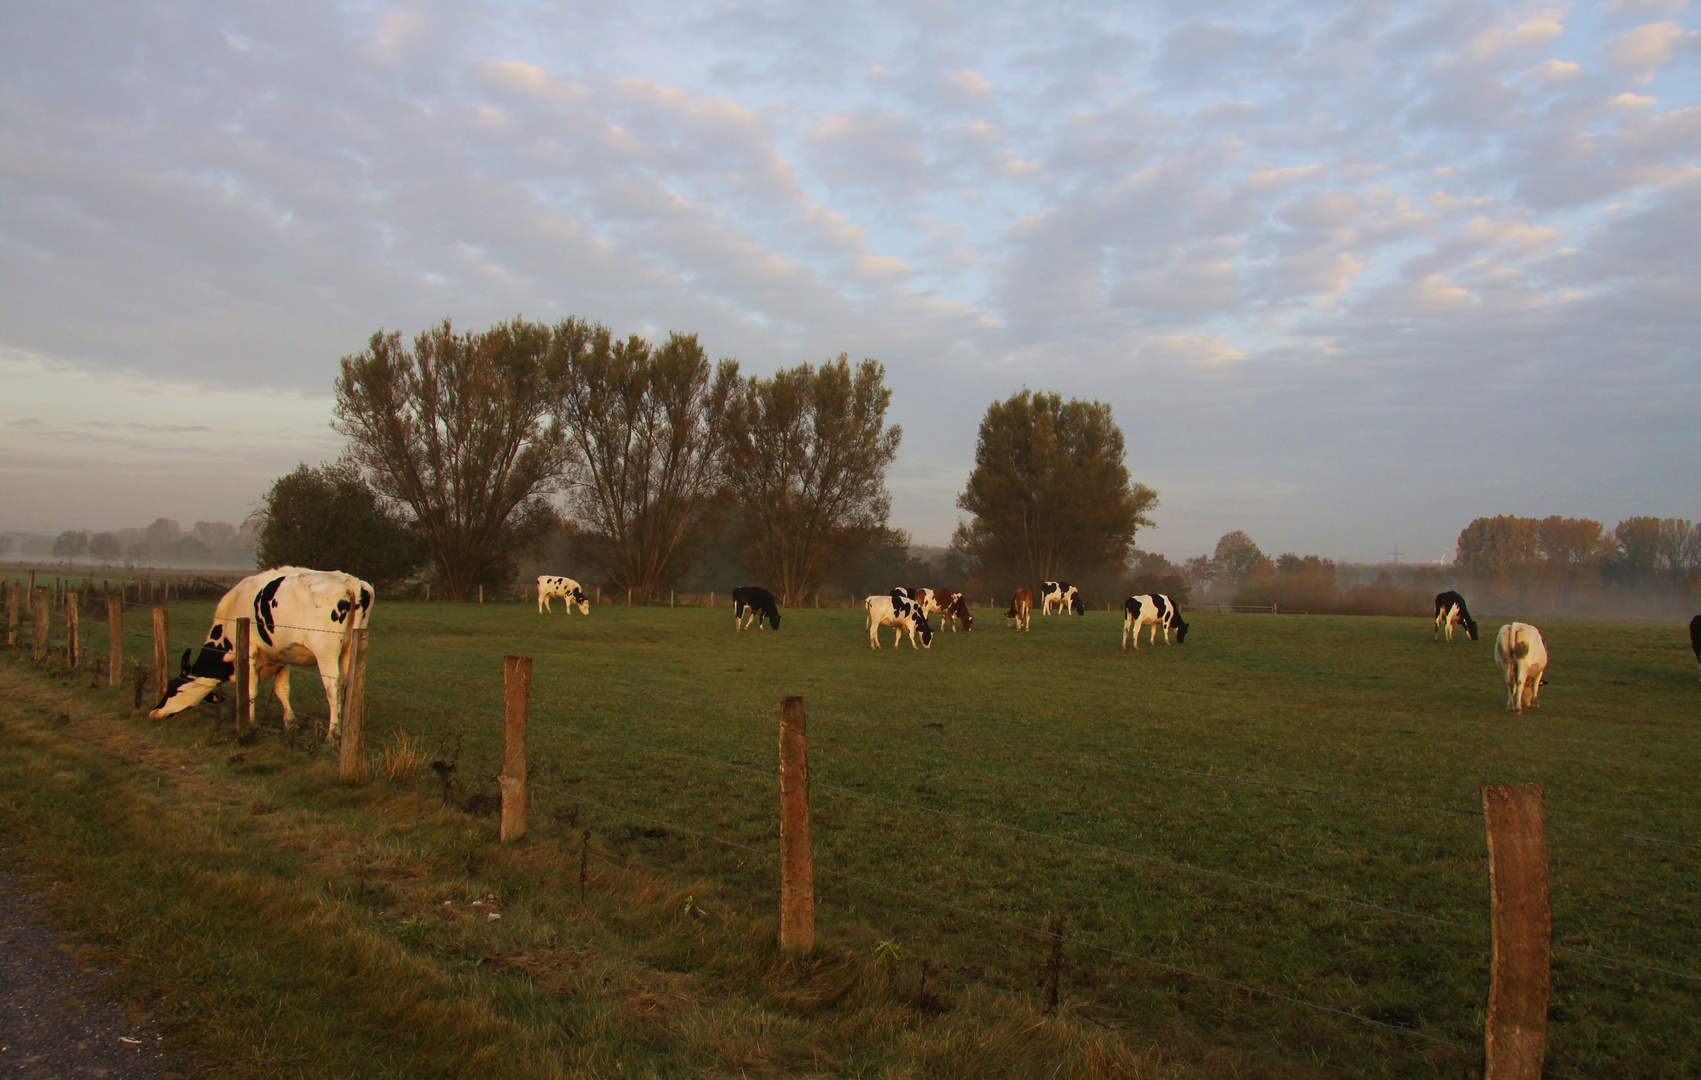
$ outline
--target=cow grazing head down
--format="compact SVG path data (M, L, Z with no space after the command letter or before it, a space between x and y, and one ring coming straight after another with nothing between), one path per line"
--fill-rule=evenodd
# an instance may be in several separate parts
M1175 633L1175 639L1177 644L1184 644L1187 633L1189 629L1189 625L1181 619L1179 613L1177 613L1172 624L1172 628Z
M222 628L216 625L191 665L192 649L185 649L181 658L179 675L169 681L166 690L155 707L156 711L163 709L167 702L177 698L175 711L192 707L208 697L223 682L235 677L234 653L220 640Z

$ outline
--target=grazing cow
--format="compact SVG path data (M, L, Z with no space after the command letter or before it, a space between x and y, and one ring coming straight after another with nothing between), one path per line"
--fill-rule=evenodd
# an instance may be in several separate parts
M924 615L939 614L941 618L941 628L949 627L955 633L957 622L961 621L965 632L972 630L973 618L968 608L964 594L950 590L923 588L915 592L915 598L921 606Z
M871 648L880 650L879 631L884 627L894 627L894 648L900 647L904 633L908 633L913 649L926 648L930 650L933 632L919 604L909 596L909 589L896 588L887 596L870 596L865 599L866 620ZM915 639L919 632L922 644L918 647Z
M371 585L348 574L281 566L244 579L224 595L215 608L214 620L198 657L190 664L191 649L183 653L180 677L174 678L149 718L168 716L198 704L220 684L235 676L236 619L251 617L249 701L238 704L251 717L260 682L271 677L277 698L283 705L285 730L293 728L295 719L289 699L289 666L316 666L327 698L329 720L327 738L334 741L339 734L342 680L348 675L348 631L367 627L374 596Z
M1007 626L1014 628L1018 627L1026 631L1031 628L1031 611L1033 600L1031 591L1025 587L1019 587L1013 595L1010 609L1006 611Z
M1539 708L1538 694L1548 660L1545 644L1538 629L1528 624L1514 622L1500 627L1495 644L1495 659L1506 680L1508 691L1507 711L1523 712L1524 707Z
M1458 592L1449 590L1438 594L1435 599L1435 634L1431 641L1439 640L1444 629L1449 644L1453 639L1454 627L1462 625L1469 640L1478 641L1478 627L1468 610L1465 600Z
M1691 621L1689 625L1690 642L1698 664L1701 665L1701 615L1697 615Z
M1166 594L1143 594L1127 598L1124 603L1125 617L1121 648L1126 651L1131 633L1135 650L1139 649L1139 637L1143 627L1151 626L1151 642L1155 644L1161 626L1165 643L1169 644L1169 633L1172 628L1176 631L1176 644L1183 644L1189 627L1172 600Z
M759 630L763 629L762 620L766 617L773 629L778 630L780 622L779 604L773 593L764 588L753 586L736 587L732 593L735 615L735 629L741 631L747 626L746 618Z
M563 598L565 611L570 614L573 606L577 604L582 615L588 615L589 599L578 582L570 578L555 576L539 576L537 580L539 612L543 614L552 610L550 600L555 597Z
M1067 582L1047 581L1042 583L1042 615L1050 616L1053 605L1057 606L1059 614L1073 613L1079 615L1085 615L1084 603L1080 597L1078 588Z

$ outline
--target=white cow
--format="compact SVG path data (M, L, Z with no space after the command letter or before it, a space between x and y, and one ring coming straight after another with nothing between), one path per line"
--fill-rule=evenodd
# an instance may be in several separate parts
M348 673L348 631L367 627L374 596L371 585L351 575L285 566L259 573L236 584L217 604L213 623L198 658L190 664L191 650L184 650L180 676L174 679L149 718L168 716L196 705L224 681L235 677L236 619L250 617L249 700L242 704L251 720L260 682L269 678L283 707L285 730L293 728L295 718L289 700L289 665L316 666L328 701L328 741L337 738L341 717L341 687Z
M1179 610L1168 596L1163 594L1143 594L1127 598L1124 603L1125 617L1121 647L1126 651L1131 632L1135 650L1139 649L1139 637L1143 627L1151 626L1151 642L1155 644L1161 626L1166 646L1171 628L1175 628L1177 644L1183 644L1189 627L1182 619Z
M1538 694L1548 660L1545 644L1538 629L1532 625L1515 622L1500 627L1495 644L1495 660L1504 676L1508 689L1507 711L1522 713L1524 707L1539 708Z
M539 576L537 580L539 612L544 613L551 611L550 599L557 596L563 598L565 610L569 615L576 602L582 615L588 615L589 599L578 582L570 578L557 576Z
M894 627L894 648L900 647L903 634L907 631L913 648L930 648L933 631L916 602L909 597L907 589L895 589L892 594L885 596L870 596L865 599L866 621L871 648L880 650L879 631L885 627ZM915 639L919 632L923 643L918 647Z

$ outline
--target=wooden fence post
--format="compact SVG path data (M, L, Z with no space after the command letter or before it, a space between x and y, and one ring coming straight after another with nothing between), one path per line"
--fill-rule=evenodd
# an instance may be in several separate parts
M50 626L51 601L50 590L45 586L36 591L35 617L33 645L33 657L39 661L46 652Z
M67 667L74 671L79 665L79 594L75 592L66 592L65 604L67 623Z
M7 604L8 614L7 645L12 646L17 645L17 634L21 619L20 611L24 593L20 587L12 587L9 592Z
M368 631L364 628L357 628L349 632L347 663L345 667L340 724L339 779L344 782L355 783L364 782L367 777L363 728L364 682Z
M505 842L521 839L526 830L526 736L532 668L532 658L525 656L503 656L505 742L504 767L499 779L501 795L500 841Z
M779 946L784 952L807 953L814 948L813 874L809 803L805 708L802 696L782 697L779 745L781 879L779 905Z
M235 731L238 739L246 735L252 722L253 700L254 695L251 683L252 664L251 655L251 618L243 617L235 620L235 661L234 665L235 703Z
M484 589L482 583L478 587L478 603L481 604L484 602Z
M109 686L116 687L121 683L123 660L123 599L118 596L107 596L107 602L109 629Z
M1491 984L1485 1027L1486 1080L1540 1080L1544 1071L1551 954L1551 921L1547 875L1545 803L1541 784L1484 787L1483 792L1492 898L1492 937Z
M169 681L169 663L168 612L166 608L157 606L152 608L152 623L154 654L155 691L156 699L162 699L167 692Z

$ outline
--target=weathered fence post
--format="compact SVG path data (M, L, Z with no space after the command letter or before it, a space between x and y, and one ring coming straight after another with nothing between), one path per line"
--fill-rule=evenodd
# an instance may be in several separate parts
M425 602L429 602L430 598L430 585L429 582L424 583L424 596L423 598Z
M74 671L79 665L79 594L75 592L66 592L67 641L67 667Z
M116 687L121 684L123 657L123 599L118 596L107 596L107 602L109 629L109 686Z
M236 707L234 728L238 739L246 734L252 722L253 690L251 683L252 662L251 657L251 619L245 617L235 620L235 652L234 675Z
M364 628L357 628L349 632L347 661L344 678L340 724L339 779L344 782L355 783L364 782L367 777L364 747L364 682L368 631Z
M504 656L503 661L505 739L504 767L499 779L501 798L500 841L505 842L520 839L526 831L526 736L532 668L532 658L525 656Z
M478 587L478 603L481 604L484 602L484 588L481 583Z
M1532 784L1483 788L1492 899L1491 985L1485 1027L1486 1080L1540 1080L1544 1070L1551 955L1551 922L1547 873L1545 806L1542 786Z
M169 669L168 610L163 607L153 607L152 612L152 620L155 684L155 699L163 699L167 691L169 682Z
M17 645L17 634L21 619L20 613L22 600L24 594L22 588L14 587L9 590L7 605L8 614L7 645L12 646Z
M50 591L46 586L36 591L35 616L33 644L33 658L40 661L46 651L50 626L51 599Z
M807 953L814 948L813 874L809 803L805 708L802 696L782 697L779 745L781 879L779 905L779 946L784 952Z

